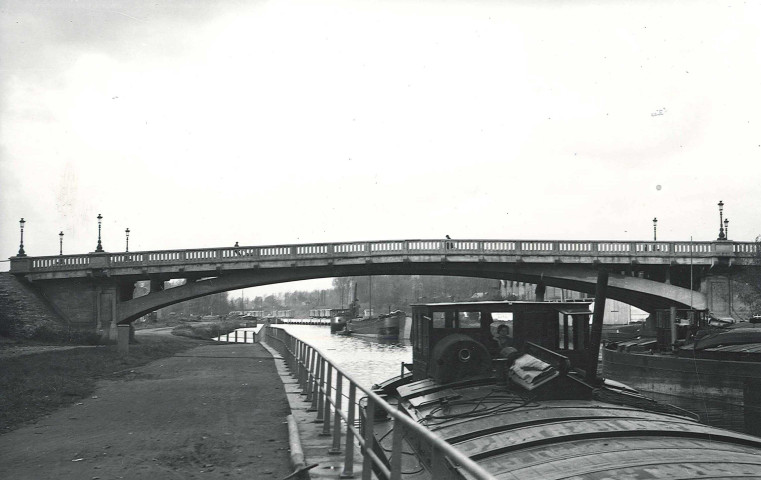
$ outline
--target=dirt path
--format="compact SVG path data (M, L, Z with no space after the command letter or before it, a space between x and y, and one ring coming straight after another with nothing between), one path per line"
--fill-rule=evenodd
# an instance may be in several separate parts
M282 383L277 374L271 355L262 346L237 344L201 346L138 368L125 378L100 382L98 389L91 398L42 418L38 422L0 436L0 479L175 479L216 478L281 479L290 473L286 417L289 411Z

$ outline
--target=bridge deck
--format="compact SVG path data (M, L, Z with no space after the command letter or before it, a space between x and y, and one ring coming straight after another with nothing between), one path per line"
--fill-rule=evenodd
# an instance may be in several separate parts
M712 265L718 257L727 258L736 264L751 264L758 255L758 245L754 242L715 241L711 242L585 241L513 240L419 240L389 240L358 242L234 247L111 253L97 253L35 257L11 257L11 272L22 274L52 272L68 272L68 276L94 269L119 269L115 274L129 274L130 270L151 267L218 265L245 268L260 266L281 266L311 260L323 265L339 261L410 261L414 256L421 261L427 261L423 257L437 256L454 261L511 261L537 263L670 264Z

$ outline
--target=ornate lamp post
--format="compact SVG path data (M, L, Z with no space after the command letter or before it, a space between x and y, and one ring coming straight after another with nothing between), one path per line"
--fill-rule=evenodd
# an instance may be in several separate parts
M723 207L724 205L722 200L718 204L720 216L720 228L719 235L717 239L718 240L724 240L726 239L723 222Z
M59 234L59 255L62 255L62 243L64 235L65 234L61 231Z
M98 242L95 251L99 253L104 251L102 246L101 239L101 230L102 218L103 218L101 214L99 214L97 218L98 220Z
M727 219L724 219L723 225L724 224L725 237L728 241L728 225L729 221L727 217Z
M129 238L130 230L128 227L125 231L126 237L126 247L125 252L128 252L129 250Z
M654 240L655 241L657 241L657 217L656 219L654 216L653 221Z
M24 218L21 218L19 222L20 224L20 245L19 250L17 256L21 257L25 257L26 255L24 249L23 240L24 226L25 222Z

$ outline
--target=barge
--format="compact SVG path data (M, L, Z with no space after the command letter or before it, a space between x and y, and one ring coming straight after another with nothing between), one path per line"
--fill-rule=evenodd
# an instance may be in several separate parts
M549 479L761 478L761 438L697 423L697 416L676 407L653 401L628 386L596 376L602 314L590 325L589 305L578 302L462 302L412 305L413 362L402 366L410 371L373 387L375 391L401 412L466 455L496 479ZM433 452L426 443L406 429L403 439L402 479L441 480L473 478L452 461ZM394 423L370 406L360 411L364 436L372 439L371 452L387 464L392 447ZM496 339L491 325L498 313L512 313L509 335ZM388 479L381 469L375 469L377 478Z
M701 416L701 422L761 436L761 323L751 322L728 323L711 320L704 312L680 310L674 312L660 311L648 322L641 335L636 339L608 343L602 351L604 376L619 380L647 394L680 406L693 409Z

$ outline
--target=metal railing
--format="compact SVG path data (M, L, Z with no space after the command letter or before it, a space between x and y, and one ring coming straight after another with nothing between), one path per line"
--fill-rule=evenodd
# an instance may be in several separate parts
M752 258L758 254L757 242L672 242L624 241L512 240L452 240L386 240L362 242L236 247L201 249L111 253L38 257L12 257L11 268L35 271L84 270L96 267L103 268L136 267L244 262L293 261L309 259L324 259L328 260L406 255L456 255L500 256L511 255L535 258L540 262L545 257L555 258L565 256L575 257L588 256L604 259L625 256L698 258L719 255L730 255L736 258ZM717 252L717 245L727 245L727 252Z
M237 329L232 332L229 332L223 335L218 336L217 341L229 343L259 343L260 340L261 330L257 333L256 331L250 330L244 330L241 332Z
M429 467L433 478L444 480L463 477L454 474L456 470L466 471L469 477L478 480L490 480L495 478L467 456L390 404L370 389L363 387L324 356L322 352L280 328L266 326L262 331L268 344L282 355L291 374L298 380L302 393L311 404L308 410L316 412L316 422L321 423L323 427L321 435L332 437L332 445L328 453L336 455L344 453L344 463L340 478L354 478L355 441L359 444L362 455L361 479L371 480L374 468L383 478L398 480L402 478L403 439L408 438L425 450L430 461ZM382 459L372 450L377 409L383 410L391 419L392 444L389 459ZM357 394L363 395L365 414L363 419L364 435L357 427L356 422L360 406ZM344 395L344 383L348 384L348 397ZM343 399L348 399L348 404L344 408Z

